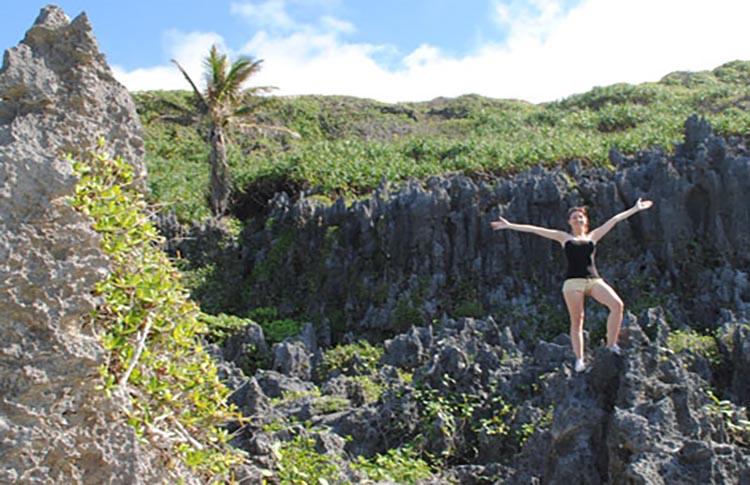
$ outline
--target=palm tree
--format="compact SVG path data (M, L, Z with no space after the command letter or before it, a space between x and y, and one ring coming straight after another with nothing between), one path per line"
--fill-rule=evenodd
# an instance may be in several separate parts
M230 194L230 176L227 155L228 131L237 128L244 130L273 130L285 132L297 138L298 134L284 127L263 125L256 122L254 115L256 111L269 98L261 98L259 94L270 91L271 87L255 87L243 90L243 85L251 77L259 72L262 61L242 56L230 65L227 55L219 52L214 44L204 62L206 87L202 93L182 66L174 58L172 62L177 66L193 89L194 95L194 105L192 110L170 102L166 103L178 110L190 120L203 122L211 149L209 158L210 170L210 208L214 217L220 217L226 212Z

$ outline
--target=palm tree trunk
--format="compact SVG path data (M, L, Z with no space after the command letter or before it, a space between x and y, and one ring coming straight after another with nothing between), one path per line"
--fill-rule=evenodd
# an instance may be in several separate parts
M229 198L229 170L227 160L226 142L222 127L214 126L211 130L210 141L211 145L210 162L211 171L210 180L210 207L212 212L215 217L219 217L225 213L227 209Z

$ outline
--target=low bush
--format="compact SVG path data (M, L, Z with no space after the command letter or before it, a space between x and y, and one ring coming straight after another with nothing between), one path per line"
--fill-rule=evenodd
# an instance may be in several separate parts
M72 163L74 171L80 179L70 202L76 209L90 218L94 230L100 234L102 250L109 256L111 272L92 289L101 300L92 317L92 326L99 335L107 356L101 368L101 389L108 394L120 393L129 399L131 405L123 411L140 440L158 443L157 448L169 447L167 463L176 455L208 481L229 479L230 467L243 459L241 453L228 445L229 435L220 425L241 418L226 402L228 391L218 378L215 365L199 344L207 329L198 317L199 309L188 298L177 271L160 247L163 242L148 217L143 196L133 187L133 168L123 160L110 158L103 150L104 142L100 141L98 151Z

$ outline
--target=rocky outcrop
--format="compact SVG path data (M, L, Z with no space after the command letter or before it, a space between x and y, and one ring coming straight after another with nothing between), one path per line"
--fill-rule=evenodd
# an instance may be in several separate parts
M359 375L384 389L376 400L357 400L347 388L347 375L326 376L316 385L293 376L293 372L260 371L235 392L233 399L253 419L238 434L237 444L250 453L252 463L259 469L273 466L262 443L286 442L301 434L313 434L320 442L341 444L324 448L340 466L341 474L352 473L345 464L359 455L367 457L409 444L442 459L444 468L426 483L501 483L516 484L541 483L725 483L742 484L750 481L750 430L731 430L731 425L746 417L746 411L726 400L719 408L708 391L712 386L690 365L700 355L689 349L677 355L663 345L671 330L661 307L647 309L640 315L627 314L628 330L620 356L590 342L587 359L591 366L582 374L573 372L569 338L564 334L525 350L514 341L509 328L491 319L444 319L435 326L413 329L385 342L386 350L376 368ZM740 322L728 323L727 333L743 340L747 332ZM333 396L346 399L335 408L329 405ZM405 383L398 375L413 372L413 379ZM301 420L312 424L304 428L295 424Z
M237 443L251 453L258 469L271 466L257 442L289 440L307 430L264 431L262 421L306 420L316 432L347 438L343 449L332 449L342 464L356 454L369 457L409 443L434 457L442 457L445 468L430 483L750 483L750 430L746 425L749 384L746 374L749 352L750 271L750 159L743 139L717 137L705 121L692 116L685 124L685 142L670 156L656 148L626 157L612 150L613 169L586 167L576 160L556 169L537 167L513 177L481 180L460 176L433 177L422 183L413 180L394 190L384 182L369 199L326 206L304 196L294 201L281 192L272 200L268 219L250 222L241 241L252 305L273 305L287 314L315 318L318 342L354 341L365 336L385 344L377 370L366 376L323 375L294 364L314 358L311 351L291 340L276 349L288 349L274 372L264 370L260 392L272 398L263 418L244 428ZM561 250L550 241L527 234L491 231L488 223L499 215L515 221L565 229L565 208L587 203L595 226L641 197L652 199L655 207L618 225L598 246L599 271L613 282L627 305L621 357L598 347L607 311L597 306L587 307L588 371L573 373L567 317L560 294ZM721 330L719 364L689 349L677 354L668 349L669 319L680 326ZM374 403L355 387L368 379L385 390ZM235 397L244 410L257 407L257 396L242 406L242 392ZM334 410L326 406L334 397L342 400ZM295 392L269 391L283 384Z
M597 247L599 271L613 283L627 305L659 302L698 326L714 326L721 308L745 316L750 308L750 161L744 140L717 137L706 122L693 116L686 124L686 142L671 156L656 148L626 157L613 150L610 156L615 169L587 167L577 160L556 168L537 167L508 178L474 179L463 176L432 177L423 182L411 181L394 189L384 182L370 197L347 205L342 198L330 206L303 196L294 202L282 192L271 201L269 217L248 226L241 242L251 297L245 299L256 306L275 305L287 314L315 318L341 338L346 332L381 339L447 314L474 316L500 312L516 312L526 327L544 319L534 301L562 309L559 287L564 265L559 247L552 241L513 231L492 232L488 222L497 218L566 230L565 210L572 205L588 204L593 226L630 207L640 197L653 199L655 207L620 224Z
M84 151L102 136L106 147L134 164L137 173L143 174L143 145L139 121L128 92L116 82L99 51L89 22L83 13L71 22L58 7L45 7L20 45L6 51L0 75L0 313L3 317L0 338L0 483L149 483L176 482L178 478L140 444L122 412L124 400L106 398L96 385L105 354L88 323L95 301L91 294L92 287L108 273L108 261L99 248L99 239L89 227L90 222L67 204L66 197L73 195L76 181L64 154Z

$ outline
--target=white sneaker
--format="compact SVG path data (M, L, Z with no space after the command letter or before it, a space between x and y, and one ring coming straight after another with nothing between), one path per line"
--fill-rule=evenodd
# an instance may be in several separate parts
M585 370L585 364L583 359L577 359L575 363L575 371L580 373L581 372Z
M621 355L622 349L616 344L607 347L610 351L617 355Z

